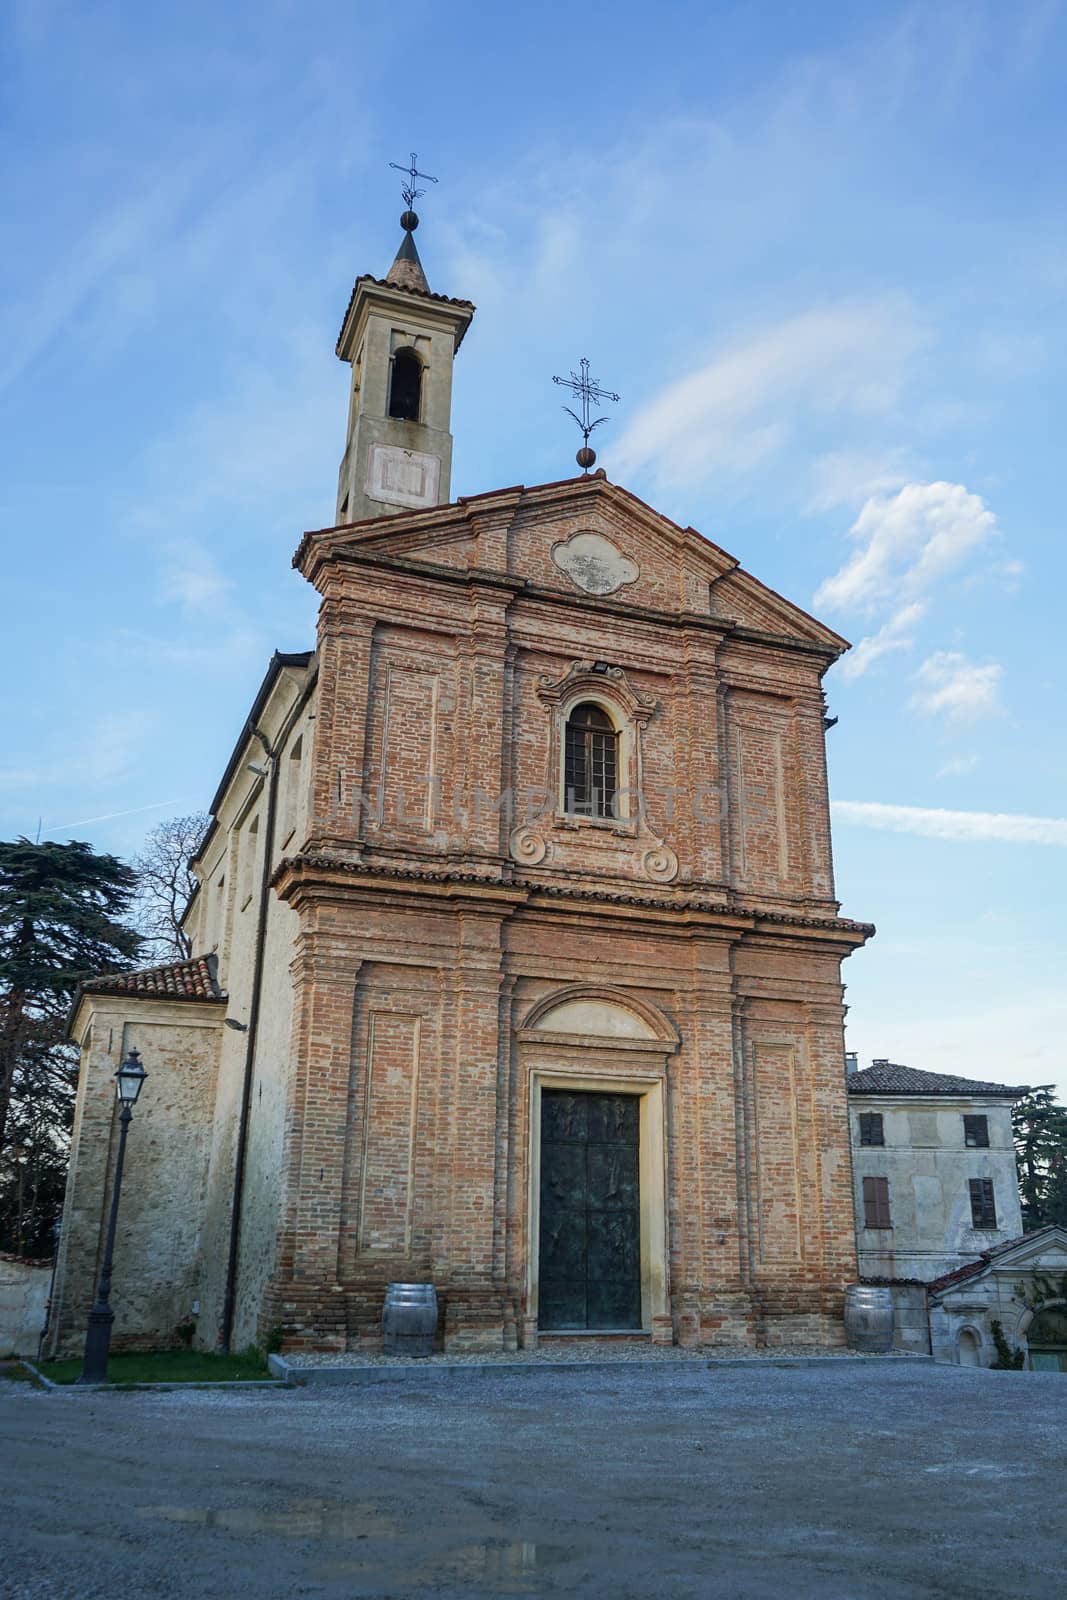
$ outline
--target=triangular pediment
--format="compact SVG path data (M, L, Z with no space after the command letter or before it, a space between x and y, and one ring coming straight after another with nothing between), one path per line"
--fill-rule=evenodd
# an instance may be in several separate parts
M1000 1272L1027 1270L1057 1275L1067 1272L1067 1228L1055 1227L1023 1236L995 1255L990 1263L991 1269Z
M312 580L324 561L412 562L507 575L530 589L668 613L712 617L731 629L738 628L816 646L834 657L848 647L844 639L744 570L738 559L693 528L678 525L623 488L598 477L581 477L529 488L517 486L416 513L405 513L305 535L294 562Z

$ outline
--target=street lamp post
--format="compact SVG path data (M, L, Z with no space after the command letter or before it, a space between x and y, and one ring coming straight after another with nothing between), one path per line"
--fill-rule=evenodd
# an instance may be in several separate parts
M107 1364L114 1313L109 1304L115 1239L126 1143L133 1108L146 1076L138 1051L131 1048L115 1075L117 1101L121 1105L120 1134L105 1247L96 1299L89 1313L82 1372L76 1381L80 1384L106 1383L107 1379Z

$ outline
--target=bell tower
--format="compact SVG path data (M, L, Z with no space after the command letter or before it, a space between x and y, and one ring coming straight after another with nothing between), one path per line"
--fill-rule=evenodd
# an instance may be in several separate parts
M452 446L450 423L453 360L476 308L469 302L431 292L413 237L420 220L411 207L418 193L413 155L409 183L403 191L407 207L400 220L404 233L397 255L384 280L363 274L356 280L335 351L352 369L346 448L339 472L336 515L338 525L449 502Z

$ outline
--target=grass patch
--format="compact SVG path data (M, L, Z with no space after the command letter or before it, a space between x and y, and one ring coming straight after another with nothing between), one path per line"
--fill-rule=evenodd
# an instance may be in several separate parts
M0 1364L0 1380L5 1380L17 1382L33 1382L30 1373L20 1364Z
M182 1349L153 1353L124 1353L111 1356L108 1365L108 1381L114 1384L220 1382L264 1380L270 1376L264 1354L254 1349L228 1355ZM75 1359L44 1362L38 1367L44 1376L59 1384L73 1384L82 1371L81 1357Z

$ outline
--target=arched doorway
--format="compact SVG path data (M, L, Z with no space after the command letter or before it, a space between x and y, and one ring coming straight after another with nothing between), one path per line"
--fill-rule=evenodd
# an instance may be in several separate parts
M1027 1339L1029 1350L1029 1366L1031 1370L1067 1372L1067 1304L1061 1303L1041 1310L1035 1315L1027 1331Z
M680 1041L667 1017L636 995L596 985L575 985L541 997L516 1030L529 1090L529 1196L527 1218L527 1321L524 1342L535 1343L539 1334L644 1332L671 1342L667 1274L667 1238L665 1112L667 1063Z

